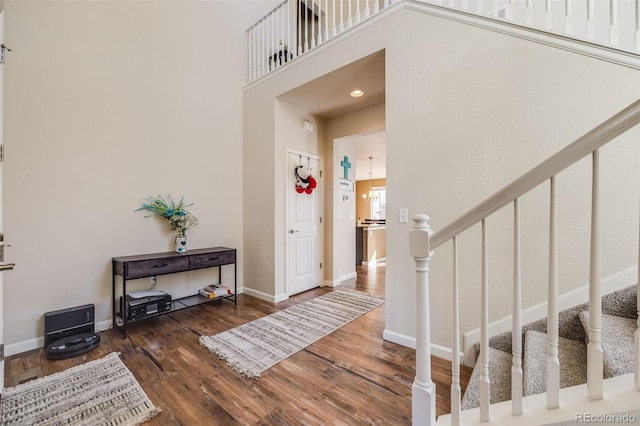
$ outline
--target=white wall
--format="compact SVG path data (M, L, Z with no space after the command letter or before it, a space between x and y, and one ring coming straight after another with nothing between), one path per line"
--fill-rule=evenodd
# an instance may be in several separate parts
M333 152L332 164L335 170L335 178L331 180L333 205L332 218L332 246L328 251L332 259L332 265L335 278L330 281L332 286L339 285L341 281L356 276L355 260L356 250L355 236L356 220L355 215L357 196L355 189L356 147L356 137L345 137L332 140ZM340 164L346 156L350 159L351 167L348 175L353 185L353 191L344 191L340 189L340 178L344 178L344 169L334 166Z
M97 322L111 320L111 257L167 251L173 249L173 235L162 222L134 211L148 195L171 194L196 204L190 209L200 220L200 227L188 233L189 248L223 245L237 248L240 262L238 270L239 286L243 284L242 161L242 86L245 80L244 30L278 2L274 1L156 2L27 2L6 1L5 41L13 50L5 66L5 143L8 157L4 165L4 230L8 244L7 260L17 262L16 270L4 274L5 342L9 351L38 343L35 339L43 334L42 314L46 312L86 303L95 303ZM160 277L158 286L177 296L192 292L215 277L215 270ZM146 288L147 279L133 287Z
M410 345L415 332L414 266L408 252L408 235L411 225L397 223L398 208L407 208L410 214L428 213L433 227L438 230L482 200L640 96L639 71L519 38L403 9L292 64L275 75L245 90L245 122L265 126L263 133L253 128L252 135L262 134L260 140L246 136L245 146L269 143L268 125L257 114L271 114L276 96L339 67L383 48L386 52L387 212L386 335ZM602 271L605 276L637 263L638 207L638 151L633 135L626 135L614 146L603 148L603 254ZM588 213L580 210L588 201L590 173L584 160L575 169L559 175L560 266L561 292L585 283L588 248ZM547 233L548 224L547 189L542 187L523 198L523 266L526 288L524 299L527 307L546 298ZM495 302L490 319L501 318L509 313L511 285L511 231L493 231L500 223L512 223L507 208L490 219L490 299ZM450 320L451 250L444 247L436 253L431 265L432 337L436 344L450 347ZM476 327L479 319L479 234L477 226L461 237L461 266L463 331ZM619 175L617 187L611 184L614 174Z

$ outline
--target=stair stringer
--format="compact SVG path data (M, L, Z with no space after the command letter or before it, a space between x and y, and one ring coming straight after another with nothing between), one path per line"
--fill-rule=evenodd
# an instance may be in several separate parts
M595 401L588 401L587 383L576 386L560 389L560 408L547 410L546 405L546 393L537 394L523 398L523 414L518 416L511 416L511 400L491 405L489 410L490 418L488 422L480 422L479 408L471 409L462 411L460 415L460 424L469 425L512 425L516 426L539 425L545 425L562 422L575 422L578 415L588 415L593 416L617 414L621 416L627 414L628 423L633 424L640 421L640 393L634 389L634 374L630 373L604 380L604 399ZM447 414L437 418L436 424L440 426L451 425L451 415ZM632 415L636 420L631 419Z

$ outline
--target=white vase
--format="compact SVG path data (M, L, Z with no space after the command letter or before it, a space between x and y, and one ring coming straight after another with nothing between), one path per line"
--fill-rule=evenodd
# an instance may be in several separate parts
M187 250L187 242L186 235L177 235L175 240L176 244L176 252L181 253L185 253Z

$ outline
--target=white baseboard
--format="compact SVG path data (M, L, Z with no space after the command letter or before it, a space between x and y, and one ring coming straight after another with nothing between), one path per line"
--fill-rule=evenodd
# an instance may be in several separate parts
M5 357L10 356L29 351L40 348L44 346L44 337L39 337L37 338L28 340L12 344L6 345L5 348Z
M383 330L383 339L390 342L414 349L416 349L416 339L413 337L394 332L387 329ZM432 343L430 346L431 355L451 361L453 357L452 356L452 350L446 347ZM461 362L463 354L460 354Z
M347 280L357 278L357 273L358 272L354 271L352 272L341 276L336 280L326 280L322 283L322 287L333 287L331 288L337 287Z
M35 338L11 344L5 345L5 356L10 356L33 350L38 349L44 347L44 336ZM95 323L95 328L96 332L106 331L112 328L112 319L105 320ZM245 290L242 288L237 288L237 294L242 294Z
M601 294L605 295L632 285L637 282L638 276L638 270L637 265L626 269L603 278L601 282ZM558 301L558 310L561 311L586 302L589 300L589 285L586 284L559 296ZM475 355L473 347L480 339L480 327L463 334L462 344L465 355L465 364L471 366L475 364ZM546 301L522 310L522 326L547 317L547 303ZM512 316L508 316L489 324L489 336L494 336L504 332L511 331L512 327Z
M243 290L244 294L264 300L273 303L277 303L288 299L289 297L287 294L283 293L275 296L256 290L244 287Z
M362 266L373 267L377 266L378 263L385 263L386 261L386 257L380 257L382 258L375 259L369 262L365 261L362 261Z
M10 356L33 350L45 347L44 346L44 337L38 337L38 338L26 340L24 341L12 344L6 345L5 350L5 356ZM95 324L95 330L98 332L107 330L111 328L112 324L112 320L105 320Z

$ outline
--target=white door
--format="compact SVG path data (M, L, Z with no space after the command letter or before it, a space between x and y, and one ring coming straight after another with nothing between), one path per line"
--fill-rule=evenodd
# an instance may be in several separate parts
M288 151L288 161L286 198L287 206L287 276L286 291L289 296L320 286L322 279L320 240L321 232L320 202L321 198L319 194L320 186L319 170L320 160L317 156L299 151ZM311 174L311 180L305 175L308 170ZM316 187L309 189L315 181ZM300 178L296 176L297 167Z

